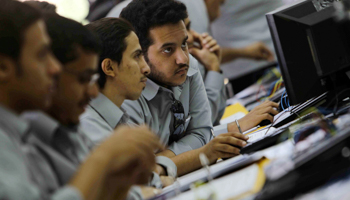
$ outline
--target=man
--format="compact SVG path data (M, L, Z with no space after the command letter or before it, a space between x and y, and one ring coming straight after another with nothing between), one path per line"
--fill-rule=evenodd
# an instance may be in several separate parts
M213 113L216 105L222 105L220 110L219 115L212 114L212 118L219 120L222 116L224 109L225 102L215 103L215 99L221 100L223 101L224 97L224 93L222 90L218 90L218 84L217 80L221 80L222 76L218 75L221 74L219 65L220 61L221 54L220 47L212 37L207 34L200 34L195 31L191 28L191 22L189 18L185 18L184 22L187 30L188 38L187 42L189 51L200 63L208 69L205 72L204 67L199 68L205 83L207 93L211 108ZM248 130L248 127L253 125L254 126L262 120L267 119L271 121L273 120L272 116L268 113L274 114L273 115L277 114L277 111L272 109L274 107L276 108L279 104L268 101L266 101L252 110L248 115L238 120L240 125L244 126L242 130ZM233 123L225 124L214 127L215 133L218 134L225 133L229 131L236 131L236 124L234 121Z
M125 101L122 106L131 117L132 121L138 124L148 124L158 135L164 144L169 144L168 150L162 152L156 155L163 155L171 158L177 166L179 176L201 167L198 155L203 152L207 155L211 163L215 162L218 157L224 158L233 156L239 154L239 149L236 147L241 147L245 145L247 137L239 133L230 133L222 134L210 141L212 128L211 124L210 109L203 83L200 75L196 66L197 64L195 60L189 56L187 48L187 41L188 37L185 25L183 20L187 18L186 7L181 3L171 0L134 0L121 12L121 17L132 23L140 40L140 42L146 60L151 69L145 90L142 92L142 96L136 101ZM245 130L249 128L248 124L242 123ZM237 127L229 127L233 130L239 131ZM252 122L250 125L254 126Z
M94 145L79 127L79 116L84 112L85 108L91 99L95 98L98 94L96 82L99 76L97 72L97 65L100 46L98 42L99 38L96 37L80 24L53 13L54 14L45 14L44 17L48 30L50 36L53 41L51 46L54 54L63 65L62 73L59 77L57 86L57 90L54 95L52 104L46 111L50 116L40 112L36 112L26 113L25 118L29 119L36 134L43 142L53 147L65 157L69 160L72 165L76 167L72 170L74 172L85 159ZM140 188L134 187L129 195L129 199L142 199ZM65 182L70 179L72 173L66 168L62 170L60 177ZM108 132L108 136L113 135L113 130ZM100 134L98 130L95 134ZM52 158L53 162L55 162L55 158Z
M147 76L150 72L149 67L145 61L142 52L138 39L131 24L122 19L114 18L104 18L91 23L87 27L98 35L102 42L103 46L103 50L100 57L99 62L101 66L98 69L100 77L98 81L100 89L100 93L97 98L92 100L87 108L86 112L81 117L81 123L87 136L93 141L95 145L100 143L110 136L114 129L119 126L128 123L129 119L128 115L121 107L122 103L127 99L132 100L137 100L140 96L142 91L145 87ZM162 185L157 184L158 175L162 175L161 178L163 182L163 186L167 186L170 178L163 175L168 175L172 177L176 177L176 166L171 160L163 156L156 157L157 163L153 179L151 185L160 188Z
M44 109L50 105L55 78L60 71L60 66L50 51L50 40L46 32L44 23L39 12L29 6L19 2L10 0L0 0L0 82L0 138L0 171L1 199L101 199L112 195L119 199L123 199L129 187L136 182L145 182L147 178L142 173L150 173L150 165L154 165L153 149L159 147L154 137L144 128L134 131L129 128L122 128L107 141L93 152L68 183L62 184L57 177L55 166L46 158L46 154L41 154L41 149L49 149L50 147L40 142L32 133L29 124L18 116L22 112L30 110ZM136 137L143 137L149 135L144 138L153 144L144 143L144 150L140 149L140 142L134 142ZM115 186L112 190L107 190L109 182L118 180L124 183ZM117 141L125 140L116 146ZM124 145L126 139L130 144ZM120 155L124 155L123 159L119 159ZM136 167L131 169L130 165ZM131 136L130 132L136 135Z

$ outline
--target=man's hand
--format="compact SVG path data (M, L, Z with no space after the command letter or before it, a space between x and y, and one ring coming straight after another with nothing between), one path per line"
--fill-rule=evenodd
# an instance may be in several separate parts
M265 101L265 102L251 110L247 115L239 120L238 121L243 132L252 128L259 124L262 121L266 119L272 122L273 122L273 116L279 113L278 112L275 108L278 108L278 103L273 102L269 101ZM228 124L228 131L239 131L235 122L232 122Z
M136 127L132 127L134 128L123 126L125 127L120 127L115 130L113 135L98 147L103 149L104 154L110 154L112 159L112 164L110 169L110 173L114 175L120 174L120 183L125 184L129 183L132 184L142 184L147 183L155 165L155 159L154 150L163 149L162 145L159 143L159 139L155 134L151 132L149 128L145 126Z
M221 134L213 139L209 143L202 147L202 151L208 158L210 162L210 163L214 163L218 158L227 158L235 156L240 154L240 147L244 147L247 143L245 142L249 139L248 136L238 133L228 132L230 133Z
M160 176L160 177L163 187L165 187L169 186L173 184L175 180L173 177L169 176Z
M83 164L82 164L69 184L76 188L82 195L85 200L99 199L109 199L109 197L115 197L116 200L125 199L129 188L135 184L142 184L148 182L155 165L155 159L154 150L163 148L158 139L147 127L143 126L137 128L121 127L115 130L115 133L112 135L93 151ZM108 187L108 185L113 185L113 187Z
M257 60L263 60L272 61L274 60L274 56L273 54L264 43L260 42L256 42L258 43L254 43L243 48L243 57L244 57Z
M162 191L158 189L153 187L144 186L140 186L142 195L143 197L143 199L148 199L152 197L153 197L161 192Z
M189 52L205 67L207 71L215 71L219 72L220 70L220 63L221 51L215 40L210 36L206 34L201 35L192 30L191 31L194 41L201 45L201 47L199 47L193 46L189 48Z

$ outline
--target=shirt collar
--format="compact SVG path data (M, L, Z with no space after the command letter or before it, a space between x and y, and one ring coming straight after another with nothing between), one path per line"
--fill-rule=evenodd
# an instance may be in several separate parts
M168 90L165 88L160 86L156 83L149 79L148 79L146 83L146 86L142 93L143 96L149 101L153 99L157 94L160 88L164 88L164 90ZM192 76L198 72L198 61L191 55L189 55L190 61L189 69L187 73L187 77L191 77ZM173 92L174 92L176 97L179 98L176 96L180 96L182 90L182 86L177 86L172 88Z
M104 95L101 93L99 93L98 97L92 100L90 103L91 108L95 110L110 126L110 127L115 128L119 122L125 114L125 111L117 106L110 100Z
M43 139L46 142L51 142L53 138L55 133L60 126L60 123L55 119L43 112L39 111L35 112L27 112L22 114L21 117L29 121L32 129L36 135L37 133L39 137L39 138Z
M0 106L0 127L3 127L10 131L12 135L9 137L16 137L18 141L19 140L23 139L23 137L25 137L27 132L29 129L29 123L23 119L22 119L16 114L12 111L8 109L1 105Z

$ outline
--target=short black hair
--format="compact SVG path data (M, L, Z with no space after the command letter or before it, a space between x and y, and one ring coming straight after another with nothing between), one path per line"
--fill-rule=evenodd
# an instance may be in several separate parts
M150 29L162 26L168 24L175 24L182 20L183 22L188 16L186 7L183 3L173 0L133 0L130 4L121 11L120 17L127 20L134 26L136 33L139 38L142 49L146 57L149 46L153 44L152 38L149 36Z
M131 32L135 32L133 26L127 21L123 19L119 18L105 18L92 22L85 26L89 29L95 32L99 37L102 42L102 52L100 56L99 64L101 65L104 59L109 58L115 61L120 64L122 60L123 53L126 49L128 44L125 39L129 36ZM97 70L99 71L100 77L98 81L99 87L103 90L106 80L106 76L101 67Z
M52 50L57 59L64 65L75 60L79 57L78 52L78 48L80 48L84 51L93 53L100 54L101 50L101 44L99 38L93 33L81 24L77 22L67 18L60 16L55 13L44 13L43 15L47 28L48 33L52 41Z
M7 56L17 62L20 56L22 47L23 45L25 32L29 27L42 18L40 11L30 6L20 2L13 0L0 0L0 54Z

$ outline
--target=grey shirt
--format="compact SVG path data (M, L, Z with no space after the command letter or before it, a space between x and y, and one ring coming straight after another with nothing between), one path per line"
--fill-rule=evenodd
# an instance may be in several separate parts
M31 125L32 129L34 133L41 141L54 148L58 152L72 162L77 167L84 161L86 157L90 152L93 146L91 141L82 131L79 126L68 127L61 125L58 121L53 118L42 112L28 112L22 115L22 117L29 121Z
M125 112L125 111L117 106L104 95L100 92L96 99L91 100L89 105L84 113L80 116L80 120L81 126L87 136L92 140L95 145L99 144L112 134L115 128L119 125L128 123L129 117Z
M226 94L224 82L224 78L223 74L215 71L210 71L206 72L204 66L199 63L199 70L202 76L205 86L206 91L208 98L212 114L211 117L213 124L214 125L218 125L220 120L224 113L226 106L227 95Z
M130 119L126 112L121 108L117 106L104 95L105 94L100 93L97 98L93 99L90 103L85 112L81 115L80 119L81 125L84 130L84 133L96 144L98 144L107 138L112 134L114 129L119 125L126 124L135 126L135 124L128 119ZM162 166L166 169L167 175L174 177L176 177L177 173L177 168L174 162L168 158L163 156L156 156L156 163ZM154 177L150 183L150 186L162 187L159 177L155 177L159 175L154 174Z
M203 78L204 83L212 113L212 121L214 125L218 125L221 118L224 112L226 105L226 99L227 99L224 82L224 78L223 74L216 72L211 71L207 73L203 65L199 64L198 67L200 71ZM209 28L209 18L207 13L206 6L203 0L178 0L186 5L189 12L189 16L192 22L192 28L198 32L208 32ZM132 0L126 0L116 5L108 14L107 17L118 17L125 6L126 7Z
M211 121L211 111L202 78L198 70L198 62L190 55L190 66L187 75L187 79L182 85L168 89L157 84L150 80L147 81L146 86L140 98L135 101L125 100L122 106L130 116L130 120L137 124L147 124L157 134L164 145L169 145L168 149L172 151L177 155L195 149L199 148L206 144L210 141L211 137L212 122ZM182 138L176 141L169 141L170 137L174 130L173 129L174 117L170 109L174 99L178 100L183 104L185 115L185 131Z
M19 200L27 199L26 200L50 199L74 200L82 199L81 195L78 190L71 186L61 187L60 182L57 178L56 170L45 157L41 154L36 145L32 145L30 141L39 141L35 144L41 145L42 148L50 148L36 139L31 132L29 123L22 119L11 111L1 106L0 107L0 199Z

